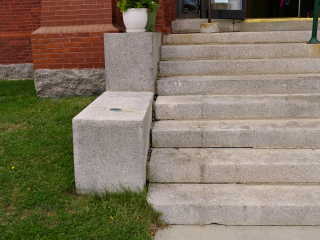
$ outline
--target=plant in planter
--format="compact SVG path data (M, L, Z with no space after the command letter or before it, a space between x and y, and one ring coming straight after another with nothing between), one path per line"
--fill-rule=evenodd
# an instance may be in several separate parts
M160 0L156 0L152 1L152 7L150 8L148 8L148 21L146 27L146 31L149 32L154 32L156 20L157 13L159 8L160 8L159 1Z
M117 5L120 9L120 10L123 14L123 20L126 27L126 32L145 32L145 28L148 20L148 12L153 12L154 8L158 6L158 0L152 1L154 0L119 0L117 4Z

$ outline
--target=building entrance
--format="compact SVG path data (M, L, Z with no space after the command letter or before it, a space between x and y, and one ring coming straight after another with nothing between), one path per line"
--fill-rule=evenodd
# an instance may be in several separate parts
M313 17L314 0L247 0L247 18L267 18L288 17Z
M290 17L313 17L314 0L209 0L211 2L213 18L229 18L233 19L256 18L267 18ZM176 0L177 11L176 12L177 18L206 18L208 15L208 0L180 0Z
M225 19L223 18L238 19L244 19L246 16L246 2L247 0L176 0L176 6L178 6L177 11L177 18L208 18L208 6L210 1L212 10L212 18L218 18Z

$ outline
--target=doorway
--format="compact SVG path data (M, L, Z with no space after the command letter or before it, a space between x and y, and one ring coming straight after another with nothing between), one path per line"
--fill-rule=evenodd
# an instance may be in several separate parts
M314 0L247 0L247 18L268 18L289 17L313 17ZM300 8L298 7L300 2Z
M177 18L200 18L200 12L201 0L176 0L176 14Z
M313 17L314 0L249 0L244 1L232 0L211 0L212 6L215 12L212 18L239 18L232 9L232 8L241 8L246 10L245 15L241 18L267 18L290 17L298 17L298 15L301 17ZM206 18L208 15L208 0L176 0L176 18ZM280 6L282 1L284 5ZM228 5L231 9L228 9ZM299 1L300 3L300 9L299 6Z
M246 16L246 0L176 0L176 18L208 18L208 6L210 1L212 9L212 18L223 19L227 18L232 19L244 19Z

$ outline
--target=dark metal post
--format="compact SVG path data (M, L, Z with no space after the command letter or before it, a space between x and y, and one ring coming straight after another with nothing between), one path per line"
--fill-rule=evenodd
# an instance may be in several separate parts
M211 0L208 0L208 23L211 23ZM320 0L316 0L318 1Z
M309 42L309 43L314 44L319 43L318 39L317 38L318 21L319 13L319 0L315 0L314 7L313 25L312 33L312 37Z

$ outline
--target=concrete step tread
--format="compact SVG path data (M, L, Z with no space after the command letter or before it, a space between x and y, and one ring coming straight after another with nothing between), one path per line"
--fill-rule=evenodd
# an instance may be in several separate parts
M320 150L304 149L251 149L229 148L217 149L219 148L154 148L152 152L148 167L149 182L166 183L308 183L320 183Z
M268 130L275 129L283 130L299 128L316 129L320 130L320 119L272 119L268 120L264 119L260 119L258 120L178 120L174 121L172 120L156 121L154 126L153 131L170 130L174 131L178 131L181 129L187 129L191 131L222 129L235 130L253 130L264 129Z
M270 119L266 120L261 120L173 120L165 120L155 122L152 132L152 141L153 147L242 147L265 148L320 148L320 119Z
M185 60L165 61L161 61L159 66L160 74L161 76L180 75L233 75L268 74L307 74L314 73L318 74L320 72L319 68L320 64L320 58L270 58L268 59L232 59L210 60Z
M233 32L206 34L197 33L189 34L172 34L163 36L163 44L195 44L218 43L273 43L271 42L279 43L283 43L298 42L305 43L309 41L311 36L311 30L306 31L280 31L258 32Z
M229 225L320 225L320 185L255 185L233 184L153 184L149 187L148 196L148 200L155 209L163 213L162 217L164 221L170 224L210 224L215 223Z
M171 96L159 96L155 103L155 115L156 119L242 119L281 118L320 118L320 94L313 94L267 94L245 95L193 95Z
M273 18L265 20L263 19L246 19L243 21L234 23L234 31L247 32L253 32L274 31L280 31L287 30L296 31L307 30L312 29L313 22L313 18L302 18L298 17L300 18Z
M306 57L308 58L298 57L295 58L291 57L287 57L289 58L283 57L285 58L268 59L270 58L260 59L189 59L175 60L161 61L161 63L168 63L173 62L171 63L180 62L185 62L190 63L188 62L200 63L204 62L205 63L214 63L221 62L225 63L234 62L254 62L258 63L259 62L277 61L284 61L288 60L293 61L307 61L305 60L312 61L320 61L318 57ZM315 73L310 73L313 74Z
M249 101L262 101L271 99L278 100L293 100L297 99L300 101L311 99L315 101L320 97L320 93L304 93L302 94L246 94L240 95L236 94L220 95L190 95L168 96L158 96L156 101L156 105L167 104L183 104L188 102L193 103L204 103L211 102L215 103L218 101L222 101L227 103L231 102L244 100Z
M297 57L305 58L308 57L319 57L319 46L315 44L299 43L260 43L258 44L213 44L191 45L166 45L162 46L161 51L161 60L194 59L237 59L274 58Z
M320 93L320 74L314 74L275 74L253 75L215 75L207 76L209 75L197 76L177 76L161 77L157 82L157 89L158 95L187 95L191 94L195 95L200 94L247 94L270 93L309 93L313 92Z
M158 230L155 236L155 240L227 240L262 240L262 235L264 240L319 240L320 232L320 226L234 226L212 225L208 225L202 226L196 225L192 226L188 225L170 225L169 227L162 229Z
M247 46L251 48L253 47L257 47L262 46L260 47L268 46L272 46L270 47L277 46L290 47L290 46L294 47L299 46L309 46L311 47L315 45L313 44L309 44L305 42L259 42L245 43L239 42L235 43L221 42L211 42L207 43L203 43L195 44L197 43L177 44L165 44L161 46L161 49L171 49L178 48L185 49L186 47L203 48L225 47L245 47Z
M208 75L180 76L176 76L160 77L157 81L179 80L194 80L192 81L201 80L209 80L213 81L228 80L240 80L238 81L245 79L253 81L259 79L267 80L272 79L277 79L281 80L286 79L293 79L291 78L298 79L313 79L315 78L320 79L320 73L307 73L305 74L266 74L260 75L256 74L244 75L222 75L224 76L218 75Z

